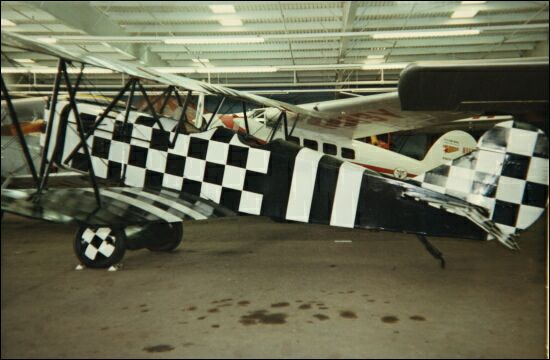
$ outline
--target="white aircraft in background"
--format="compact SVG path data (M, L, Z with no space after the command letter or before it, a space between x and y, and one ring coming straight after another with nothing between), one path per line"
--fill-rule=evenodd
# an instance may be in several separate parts
M345 161L350 161L375 171L401 179L412 178L444 163L455 159L475 149L476 141L468 132L460 130L449 131L440 137L429 149L422 160L418 160L391 150L388 142L384 142L375 135L359 138L351 138L348 133L342 133L339 128L320 127L314 130L297 122L292 135L288 140L294 142L298 145L310 148ZM250 135L265 143L271 138L276 122L268 120L275 117L270 113L277 109L259 108L247 112ZM219 115L211 126L221 125L244 134L246 130L245 119L243 113ZM503 121L510 120L510 116L492 116L471 118L456 121L457 127L463 127L463 124L473 121ZM272 139L284 138L284 130L280 126ZM308 104L303 107L312 105Z

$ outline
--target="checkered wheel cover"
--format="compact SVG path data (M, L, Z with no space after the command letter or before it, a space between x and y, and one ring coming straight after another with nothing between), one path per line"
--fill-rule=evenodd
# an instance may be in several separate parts
M115 252L115 243L117 239L111 229L107 227L96 228L88 227L82 232L81 239L81 251L82 255L92 261L98 261L110 258Z

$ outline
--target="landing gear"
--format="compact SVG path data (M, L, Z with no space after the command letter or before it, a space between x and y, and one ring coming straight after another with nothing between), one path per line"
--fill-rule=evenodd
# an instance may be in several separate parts
M87 225L83 226L78 230L74 240L74 250L77 257L84 266L91 268L108 268L113 266L117 266L124 256L126 250L135 250L145 248L154 252L169 252L175 250L181 242L183 237L183 227L182 223L163 223L159 224L150 224L143 226L130 226L125 229L118 229L107 227L96 227Z
M84 266L91 268L107 268L115 265L122 260L126 250L125 237L124 230L107 227L82 226L77 232L74 241L74 250L77 257Z
M147 249L154 252L170 252L174 250L178 247L182 240L183 236L183 228L182 223L172 223L168 224L161 224L163 228L159 228L157 231L157 236L159 237L163 236L164 238L162 242L156 242L153 244L147 246Z

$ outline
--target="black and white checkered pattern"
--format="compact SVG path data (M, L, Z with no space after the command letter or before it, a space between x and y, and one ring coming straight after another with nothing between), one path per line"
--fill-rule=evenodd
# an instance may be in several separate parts
M92 261L110 258L115 251L115 245L116 239L110 228L106 227L93 228L89 227L82 232L81 238L82 254Z
M548 197L548 140L544 132L530 125L512 121L508 121L497 125L481 137L475 151L425 173L415 178L424 188L459 198L487 210L487 218L493 221L503 233L514 234L529 227L543 213Z
M258 188L256 179L267 173L270 159L270 152L248 146L240 141L237 134L223 128L215 128L205 132L187 135L179 134L174 147L170 147L176 132L162 131L154 122L142 123L138 119L123 126L121 119L106 119L104 127L97 130L88 140L96 177L115 180L123 177L125 185L133 187L165 188L189 193L225 206L232 210L249 214L260 215L263 197ZM73 159L70 166L86 172L88 165L82 149ZM78 141L76 133L71 136L66 136L64 156L68 156ZM74 130L74 125L70 124L68 132Z

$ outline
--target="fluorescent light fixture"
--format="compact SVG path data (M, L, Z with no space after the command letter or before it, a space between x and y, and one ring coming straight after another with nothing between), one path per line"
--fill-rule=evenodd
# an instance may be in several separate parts
M265 41L263 37L253 36L248 36L246 37L201 37L179 38L175 38L165 39L164 42L166 44L233 44L256 43L261 43Z
M466 5L473 5L480 4L484 4L488 1L461 1L461 4Z
M30 64L35 63L35 61L31 59L24 58L20 58L18 59L14 59L16 62L24 64Z
M209 5L209 7L213 13L219 14L230 13L234 13L236 12L234 6L232 5Z
M232 19L220 19L219 22L222 26L242 26L243 24L241 20L239 19L234 18Z
M376 33L372 35L372 39L387 39L412 38L439 37L458 36L479 35L480 31L479 29L462 29L460 30L450 30L426 31L428 30L420 31L407 31L385 32Z
M57 74L57 67L46 67L38 66L36 67L30 67L25 70L29 71L34 74ZM84 67L84 74L110 74L114 72L108 69L96 67ZM67 72L71 74L76 74L80 73L80 68L67 68Z
M382 64L367 64L362 66L362 70L383 70L381 69L388 70L396 70L403 69L409 64L407 63L384 63Z
M269 66L235 66L231 67L220 67L198 68L196 70L197 73L257 73L274 72L278 71L277 67Z
M451 16L451 18L456 18L454 19L461 18L473 18L478 13L478 9L457 9Z
M195 58L191 59L194 63L209 63L209 59L199 58Z
M57 43L57 39L52 37L40 37L35 39L38 41L39 41L50 44L54 44Z
M367 58L368 60L377 59L384 59L385 57L386 56L382 54L378 54L374 55L374 54L372 55L368 55Z
M27 73L29 72L29 68L19 67L1 67L1 73L6 74L14 74Z
M1 18L1 26L4 27L12 26L16 26L16 24L14 22L7 19Z
M195 73L196 68L188 67L154 67L152 69L161 73L175 74L178 73Z

